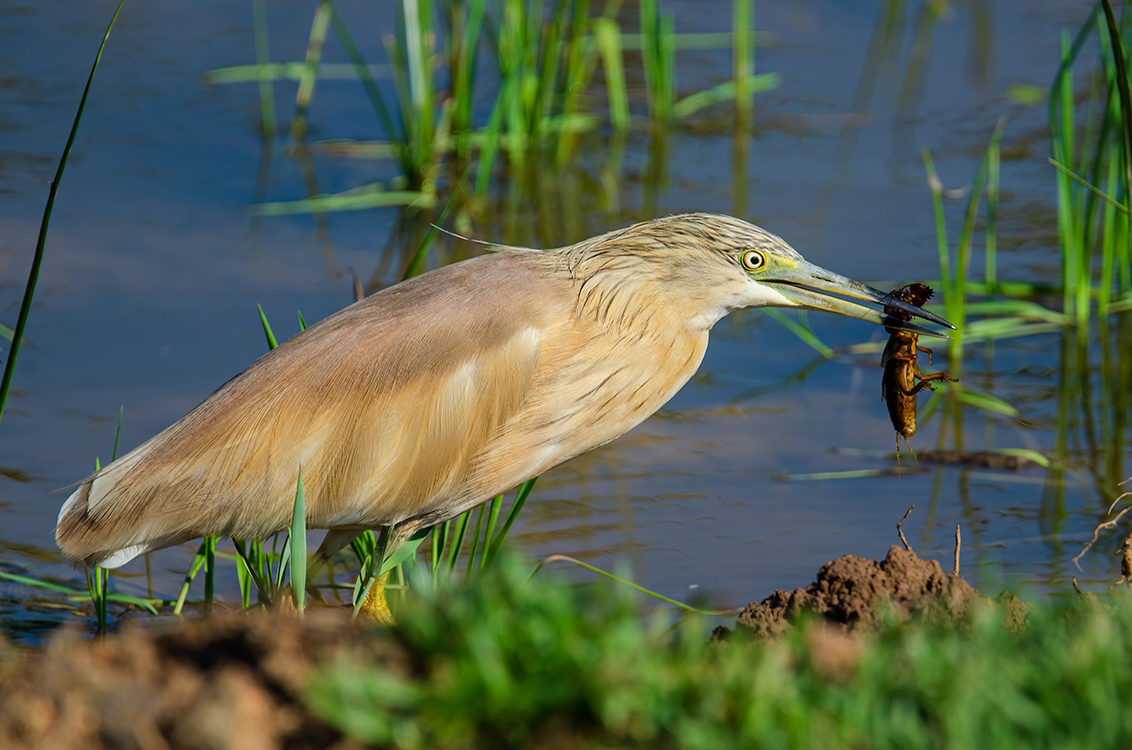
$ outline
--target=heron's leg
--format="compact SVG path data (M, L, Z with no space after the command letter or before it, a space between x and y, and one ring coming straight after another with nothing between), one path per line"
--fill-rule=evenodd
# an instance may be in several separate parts
M377 560L386 561L400 550L400 557L410 556L427 534L429 529L420 530L418 521L411 520L392 527L383 527L375 554ZM375 621L388 625L393 624L394 620L385 597L385 584L390 571L388 569L373 581L358 608L358 612L364 612L366 616Z
M369 589L359 610L373 621L386 625L391 625L395 622L385 597L385 585L390 571L386 571L376 579Z

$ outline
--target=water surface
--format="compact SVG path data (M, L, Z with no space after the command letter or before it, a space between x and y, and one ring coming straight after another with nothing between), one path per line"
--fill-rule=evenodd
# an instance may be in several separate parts
M306 194L300 165L277 148L263 193L256 193L262 149L254 85L208 86L204 71L253 61L251 10L243 3L128 4L107 49L56 208L38 292L7 413L0 424L0 565L5 570L81 582L54 547L53 524L66 490L111 454L120 407L125 451L172 423L266 350L255 307L261 303L281 336L297 332L296 309L313 322L351 302L353 268L373 289L397 280L405 221L395 208L333 215L321 226L310 216L254 219L252 201L301 199ZM1076 567L1070 563L1114 496L1128 446L1124 424L1104 435L1086 425L1069 437L1073 464L1059 475L1034 467L1015 473L925 465L925 473L830 481L788 479L816 472L893 467L894 434L881 401L877 355L842 355L792 379L815 361L815 352L760 311L747 311L720 322L699 375L658 414L620 440L557 468L542 479L514 535L527 556L568 552L608 569L625 559L639 581L667 595L733 606L811 581L820 564L843 553L882 558L903 512L916 503L905 533L920 555L950 561L955 525L963 528L963 573L990 590L1012 583L1036 592L1064 590L1071 575L1098 588L1117 577L1113 535ZM759 2L756 25L774 37L757 55L758 70L780 72L783 85L760 97L749 136L735 139L724 108L670 134L661 148L637 128L616 162L604 133L588 135L567 174L522 178L523 201L509 203L503 174L487 221L472 228L484 240L556 246L653 216L691 210L733 213L781 234L811 261L880 287L938 277L933 222L920 148L929 148L948 187L970 183L995 123L1005 115L1000 276L1053 283L1058 269L1052 169L1046 164L1045 107L1011 103L1005 93L1012 84L1048 85L1056 68L1061 29L1078 29L1090 6L1071 2L956 3L930 26L922 3L839 2ZM0 25L0 257L0 321L14 325L46 191L112 3L93 2L63 9L42 3L8 7ZM1019 407L1022 420L967 415L965 446L1053 449L1064 337L1054 333L998 343L990 360L972 347L963 376ZM380 138L377 122L356 82L320 84L312 111L312 138ZM270 4L272 59L302 60L312 11L308 4ZM328 193L393 176L391 163L315 157L318 189ZM38 631L68 616L33 604L25 587L0 582L0 615L11 629ZM392 12L369 3L343 2L339 4L370 60L383 61L380 35L392 31ZM678 57L680 91L689 93L729 77L727 53L693 52ZM669 1L680 31L725 31L730 25L729 3ZM884 338L879 326L814 314L809 319L820 338L835 348ZM172 596L195 545L154 554L151 585L159 595ZM145 593L144 567L135 562L113 580L118 591ZM295 87L280 83L275 90L281 119L289 120ZM880 18L901 8L887 47L878 46ZM939 419L924 424L912 444L935 446ZM1090 433L1109 443L1110 465L1100 466ZM1094 340L1084 372L1097 380L1100 355ZM963 204L948 203L954 238ZM1112 417L1085 406L1099 424ZM333 42L326 58L345 60Z

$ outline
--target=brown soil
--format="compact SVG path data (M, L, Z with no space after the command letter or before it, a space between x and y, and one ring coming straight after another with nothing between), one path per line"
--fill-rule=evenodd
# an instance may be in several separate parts
M260 750L318 748L349 749L359 747L310 713L302 701L303 688L313 669L338 655L365 652L402 674L409 670L406 658L390 637L352 621L344 611L316 610L303 619L262 612L230 614L147 629L126 626L122 633L96 642L68 632L54 637L44 653L18 652L0 642L0 748L188 750ZM806 611L818 613L835 626L810 631L811 651L831 678L853 668L861 645L849 631L876 625L882 607L890 607L899 617L922 611L938 617L963 619L974 602L985 599L961 579L944 573L937 562L918 559L913 553L893 546L883 563L848 555L823 566L815 583L792 592L777 591L761 603L751 603L740 616L737 625L762 637L775 637L790 627L790 619Z
M133 627L97 642L66 633L55 637L43 654L23 653L0 664L0 749L44 748L98 750L102 748L267 750L277 748L353 748L353 744L305 710L300 694L313 666L331 657L348 642L358 643L365 632L345 615L324 610L302 620L260 612L217 616L179 623L155 630Z
M738 617L737 626L761 638L775 638L790 628L790 622L806 612L819 615L827 622L852 631L875 628L886 606L896 617L905 618L917 613L930 617L963 621L975 603L989 601L961 578L944 572L938 562L920 559L912 552L893 545L883 562L848 555L828 563L822 567L815 582L791 592L778 590L761 602L749 604Z

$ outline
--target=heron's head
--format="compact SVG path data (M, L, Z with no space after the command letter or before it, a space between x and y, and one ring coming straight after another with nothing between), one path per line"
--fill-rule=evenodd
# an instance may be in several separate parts
M694 318L706 329L733 309L767 306L824 310L881 324L899 325L903 329L926 335L943 335L908 322L896 322L882 311L887 306L953 329L946 320L907 302L806 261L784 240L754 225L729 216L706 214L686 214L648 221L583 243L586 263L598 276L628 274L645 279L653 289L667 290L675 300L695 306ZM851 300L862 300L882 309L866 307Z

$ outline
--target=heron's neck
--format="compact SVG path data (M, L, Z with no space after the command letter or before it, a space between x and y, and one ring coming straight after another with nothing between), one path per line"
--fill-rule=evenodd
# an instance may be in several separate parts
M678 279L658 276L658 266L647 258L628 253L579 252L571 248L564 251L551 251L559 254L560 266L568 275L576 296L575 309L578 318L592 320L607 328L627 332L635 331L653 334L663 330L666 334L695 335L706 332L730 310L715 300L693 293ZM658 316L667 319L664 327L657 324Z

